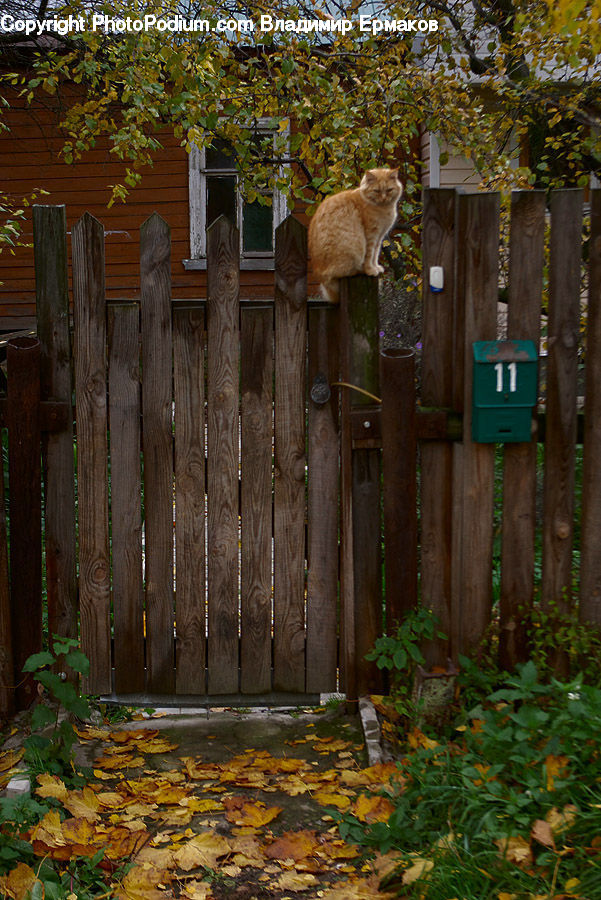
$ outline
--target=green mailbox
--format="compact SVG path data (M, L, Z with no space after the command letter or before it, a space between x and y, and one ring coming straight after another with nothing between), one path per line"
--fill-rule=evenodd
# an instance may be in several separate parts
M536 346L532 341L520 340L480 341L473 343L473 380L472 437L475 442L529 442L532 436L531 427L532 411L537 402L537 367L538 363Z

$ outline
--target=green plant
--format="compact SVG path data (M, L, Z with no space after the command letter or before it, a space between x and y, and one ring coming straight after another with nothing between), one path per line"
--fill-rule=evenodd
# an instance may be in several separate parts
M407 613L402 623L398 624L392 634L382 636L377 639L373 649L366 655L366 659L376 662L379 669L387 669L390 673L390 689L397 712L406 715L413 715L416 710L411 698L415 675L418 666L423 666L425 659L420 648L423 642L432 640L436 637L444 639L445 635L437 629L438 620L432 610L419 606Z
M53 652L47 650L29 656L23 668L24 673L33 673L33 677L47 692L46 702L38 704L33 711L31 725L33 733L52 726L52 731L50 735L35 733L25 740L25 760L34 773L39 771L61 774L72 772L72 748L76 738L72 723L68 719L69 714L83 719L90 715L90 708L87 700L79 695L74 684L67 680L64 670L69 668L85 676L89 671L89 661L79 648L76 640L63 638L54 635Z
M544 608L539 602L532 608L529 636L532 658L541 676L545 680L553 676L553 661L559 653L566 658L570 673L581 672L584 681L594 684L599 682L599 673L601 669L601 632L578 621L577 606L566 603L563 609L558 604L553 603Z
M601 716L601 690L577 678L569 682L541 683L532 661L505 677L503 685L471 710L452 741L441 744L424 741L424 745L407 751L401 766L402 782L390 796L394 808L388 820L367 825L347 814L340 825L343 836L385 852L395 847L402 852L405 868L413 864L416 855L432 864L415 885L398 887L404 897L420 896L429 900L446 900L450 897L498 899L500 890L522 896L570 894L570 879L577 879L578 891L571 895L594 900L601 898L601 861L595 842L601 820L601 759L597 750ZM532 836L537 823L548 824L547 834L555 835L544 844ZM517 843L527 864L506 853L509 839Z

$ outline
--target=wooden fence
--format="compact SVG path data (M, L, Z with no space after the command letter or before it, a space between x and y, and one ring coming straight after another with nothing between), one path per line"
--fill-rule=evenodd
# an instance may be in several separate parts
M416 403L413 350L378 352L378 282L361 275L343 282L340 309L306 299L306 231L291 217L277 230L274 302L259 304L239 302L238 236L223 218L208 233L208 295L206 301L171 301L169 228L156 214L141 227L140 301L105 302L103 226L87 214L72 228L74 334L70 335L64 207L34 208L38 335L8 348L8 394L0 409L9 437L9 539L0 516L0 702L9 711L17 682L17 706L31 703L33 687L20 673L24 661L42 642L42 577L45 573L49 633L79 637L92 665L86 690L123 697L238 698L288 699L343 689L351 700L380 686L378 669L364 658L385 625L389 630L421 598L439 617L447 638L424 648L432 666L475 652L493 617L500 619L499 655L504 666L527 657L527 624L534 597L537 455L536 440L504 448L501 597L498 611L492 608L494 445L473 442L471 435L472 342L496 338L499 273L499 195L430 190L425 192L423 241L424 273L421 396ZM545 417L542 601L571 603L583 195L567 189L552 196ZM583 621L601 625L601 192L593 192L590 238L579 615ZM545 197L535 191L514 194L511 213L508 337L540 341ZM432 265L443 266L446 284L440 294L429 291L427 274ZM71 356L74 360L75 418L71 406ZM45 569L41 551L42 483ZM420 496L415 485L419 444Z

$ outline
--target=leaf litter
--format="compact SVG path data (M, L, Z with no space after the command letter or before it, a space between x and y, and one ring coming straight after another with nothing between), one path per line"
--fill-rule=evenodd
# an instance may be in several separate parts
M39 774L35 791L36 796L56 803L25 836L39 860L55 860L58 866L105 851L99 865L106 871L107 893L103 896L127 900L166 900L175 896L190 900L221 900L225 898L319 898L323 900L368 900L393 896L379 888L380 876L373 863L364 858L356 846L342 840L330 812L350 810L358 819L368 822L386 821L393 808L388 799L376 792L390 789L391 777L400 778L395 763L360 768L352 741L310 734L294 743L294 755L273 756L270 751L249 749L223 762L208 761L202 754L175 756L177 745L152 728L113 731L92 726L77 728L80 741L100 744L100 754L93 761L93 777L85 787L71 790L57 775ZM35 869L22 863L0 879L1 894L14 900L25 900L38 879ZM279 823L283 809L277 796L300 797L313 808L312 826L285 830ZM161 766L174 758L176 765L168 770L153 769L155 759ZM128 860L129 869L118 877L113 874ZM305 742L307 753L298 752Z

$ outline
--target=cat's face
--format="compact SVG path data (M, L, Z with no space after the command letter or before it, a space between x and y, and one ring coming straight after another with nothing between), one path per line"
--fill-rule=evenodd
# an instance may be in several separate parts
M360 187L366 197L373 203L384 206L388 206L398 201L402 194L402 186L398 178L398 169L377 168L379 169L368 170L363 177Z

